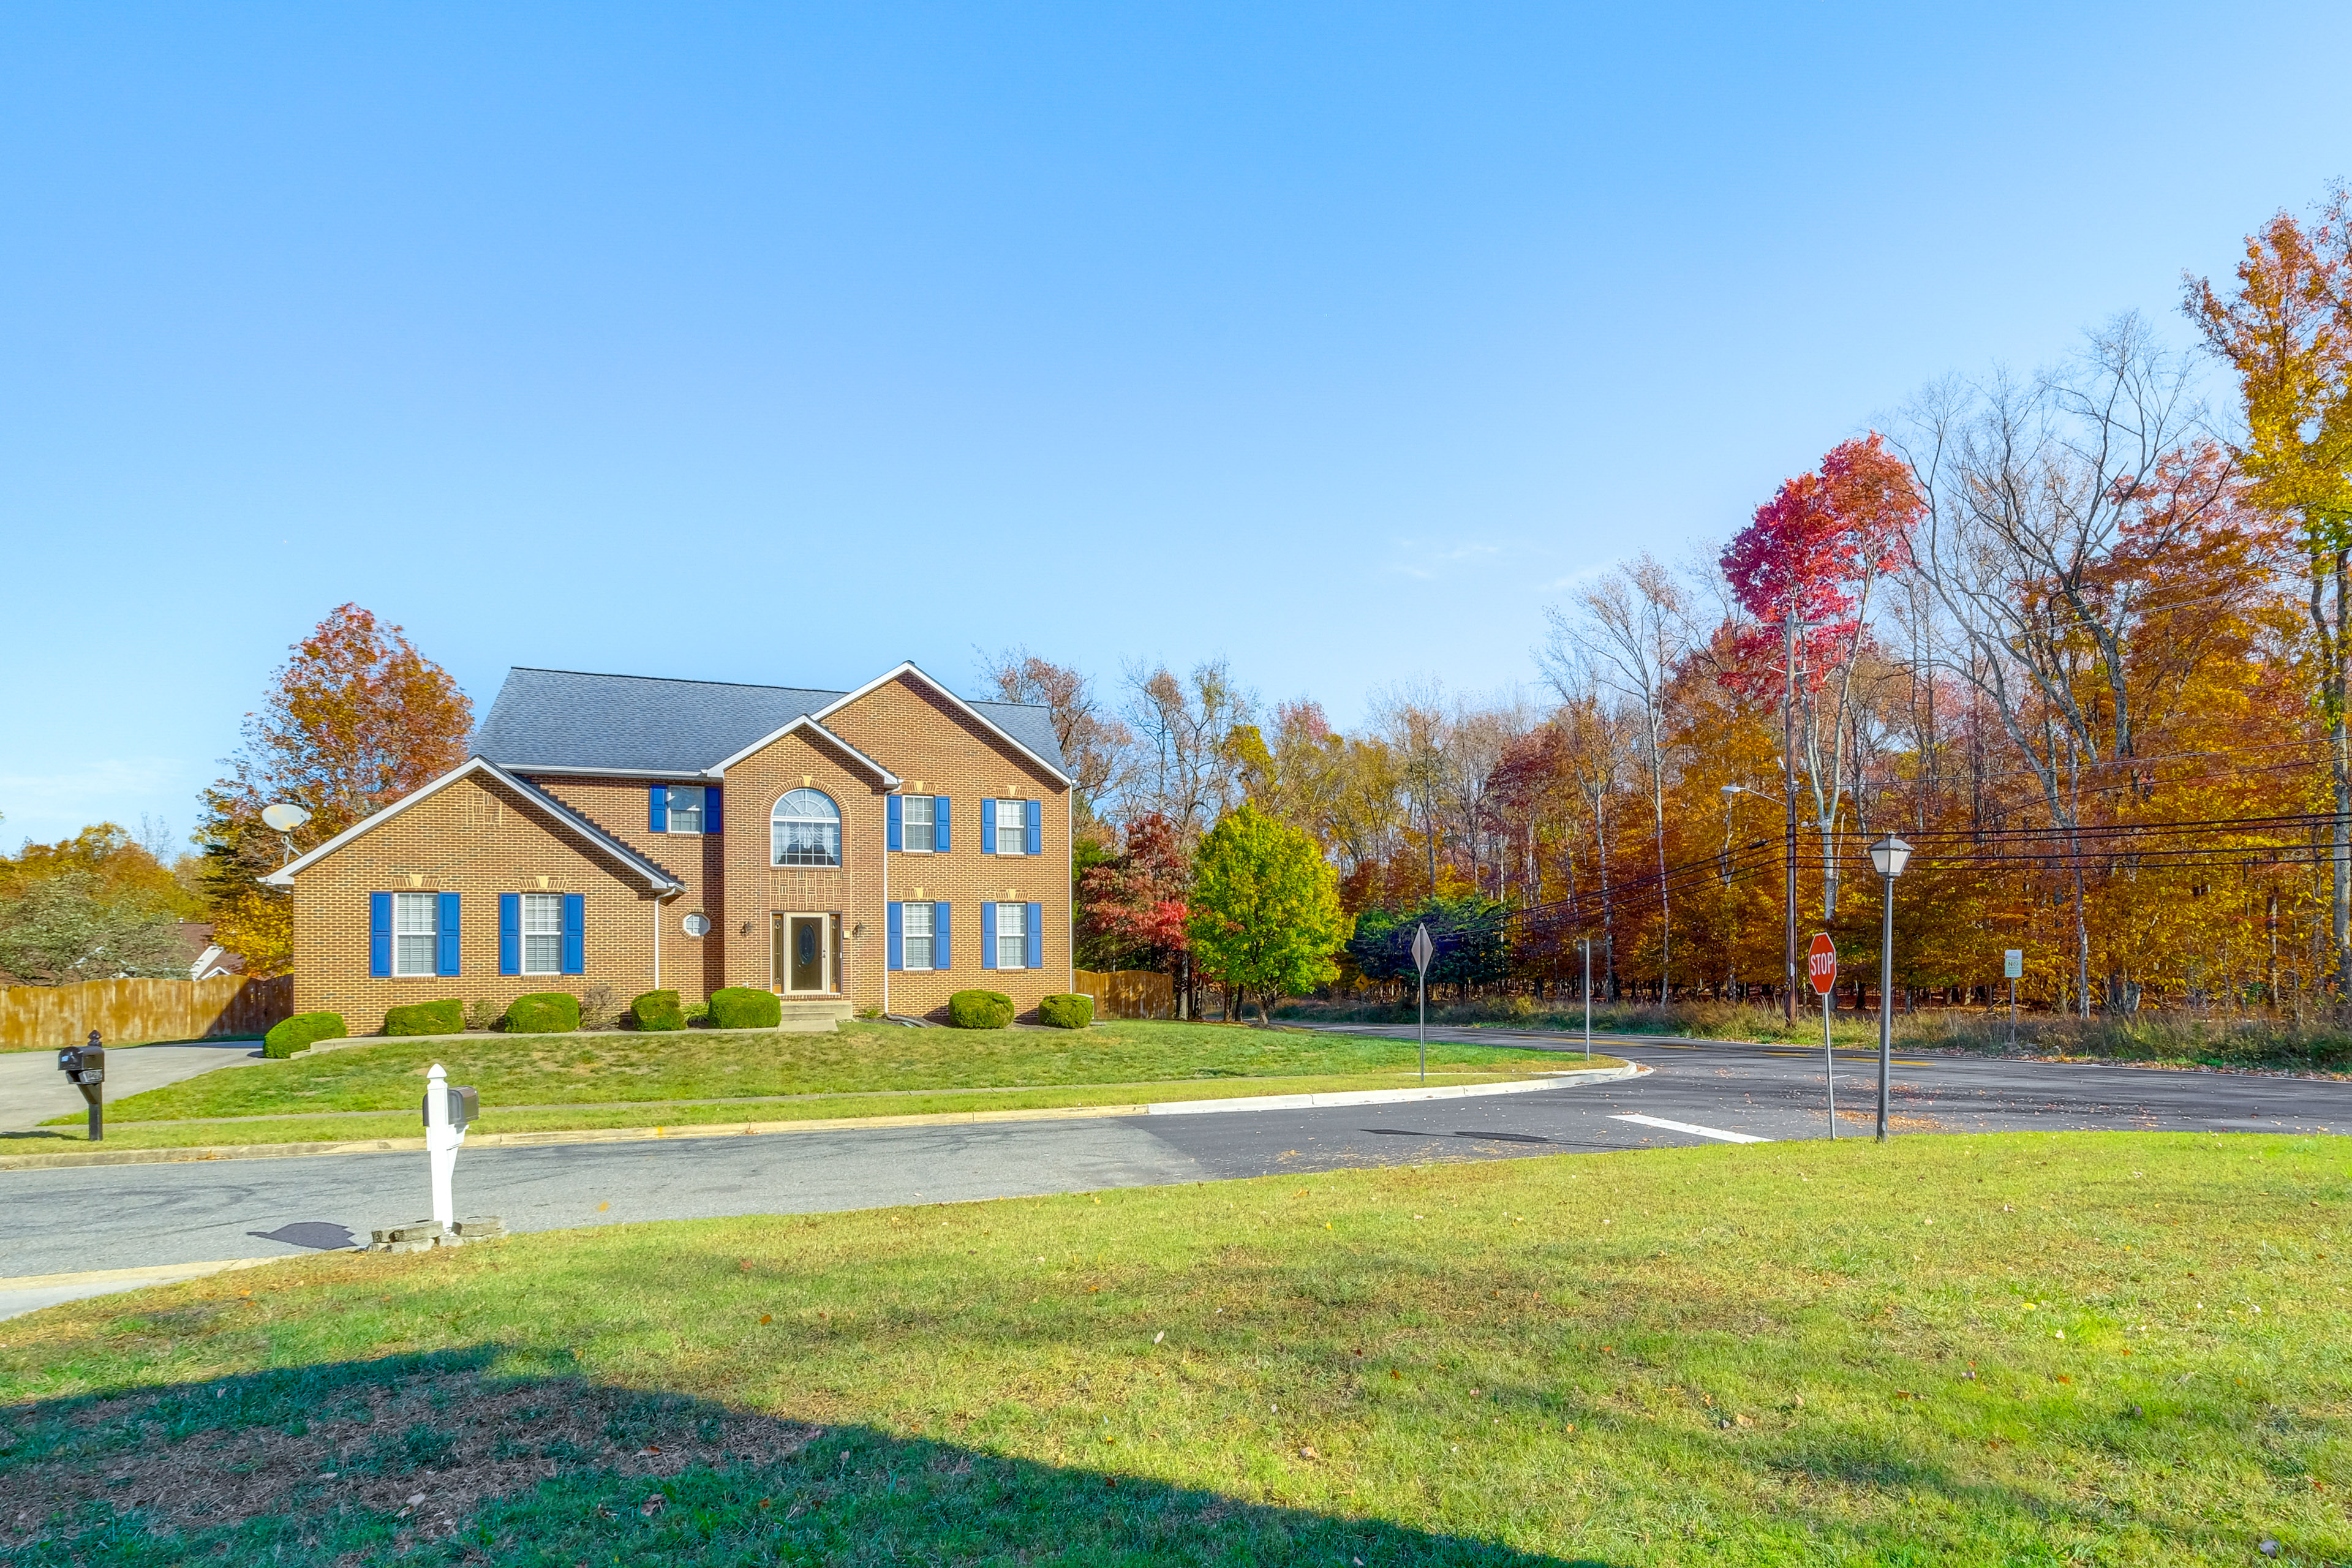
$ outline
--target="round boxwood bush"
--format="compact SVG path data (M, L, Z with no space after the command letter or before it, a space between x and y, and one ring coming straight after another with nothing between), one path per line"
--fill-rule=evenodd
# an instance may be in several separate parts
M952 1027L970 1029L998 1029L1009 1026L1014 1016L1013 1004L1009 996L1001 993L976 989L957 992L950 997L949 1006L950 1023Z
M465 1026L463 1002L457 998L395 1006L386 1010L382 1033L386 1036L407 1037L463 1033Z
M686 1018L677 990L659 990L640 994L633 1000L630 1010L637 1028L646 1031L677 1031L686 1028Z
M567 993L539 993L518 997L507 1007L502 1023L507 1032L518 1034L552 1034L572 1032L579 1027L581 1014L579 999Z
M293 1016L272 1026L264 1037L264 1055L268 1058L283 1059L307 1048L320 1039L345 1037L348 1032L343 1016L334 1012L315 1012Z
M1090 1026L1095 1001L1090 994L1060 994L1045 996L1038 1006L1039 1022L1052 1026L1068 1029L1079 1029Z
M713 991L709 1003L709 1024L715 1028L740 1029L777 1028L781 1024L781 999L770 991L747 987L725 987Z

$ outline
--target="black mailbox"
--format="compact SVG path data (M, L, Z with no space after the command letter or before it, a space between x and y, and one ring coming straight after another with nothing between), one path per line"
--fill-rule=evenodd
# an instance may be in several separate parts
M62 1048L58 1051L58 1066L78 1089L87 1103L89 1136L93 1142L102 1139L102 1104L105 1057L100 1032L92 1029L84 1046Z
M475 1087L445 1085L448 1124L454 1127L462 1127L479 1118L478 1090ZM421 1105L421 1115L424 1124L430 1126L430 1091Z

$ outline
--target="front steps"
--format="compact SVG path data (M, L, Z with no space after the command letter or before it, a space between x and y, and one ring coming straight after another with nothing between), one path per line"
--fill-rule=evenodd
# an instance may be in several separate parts
M781 1016L780 1030L793 1033L829 1033L837 1031L839 1025L856 1016L853 1005L845 999L820 1000L803 1000L780 996Z

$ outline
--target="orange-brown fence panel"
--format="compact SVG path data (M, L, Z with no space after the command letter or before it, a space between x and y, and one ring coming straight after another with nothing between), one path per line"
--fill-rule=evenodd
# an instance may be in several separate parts
M1168 1019L1173 1017L1173 993L1171 976L1152 971L1087 972L1076 971L1076 990L1095 998L1097 1016L1121 1019Z
M22 986L0 988L0 1050L51 1048L80 1044L96 1029L109 1045L260 1034L291 1014L291 976L257 979L227 974L201 981L162 979L121 979L51 987Z

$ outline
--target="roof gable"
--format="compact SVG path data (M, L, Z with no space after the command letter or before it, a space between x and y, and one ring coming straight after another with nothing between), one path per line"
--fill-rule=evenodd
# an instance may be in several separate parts
M847 707L870 693L903 677L912 678L1066 784L1073 781L1063 762L1048 709L1036 705L967 701L908 660L819 710L813 716L821 721Z
M291 888L296 874L462 779L478 773L509 787L523 805L573 832L644 879L651 890L665 893L681 890L684 886L676 878L528 782L517 778L478 755L376 812L259 880L269 886Z

